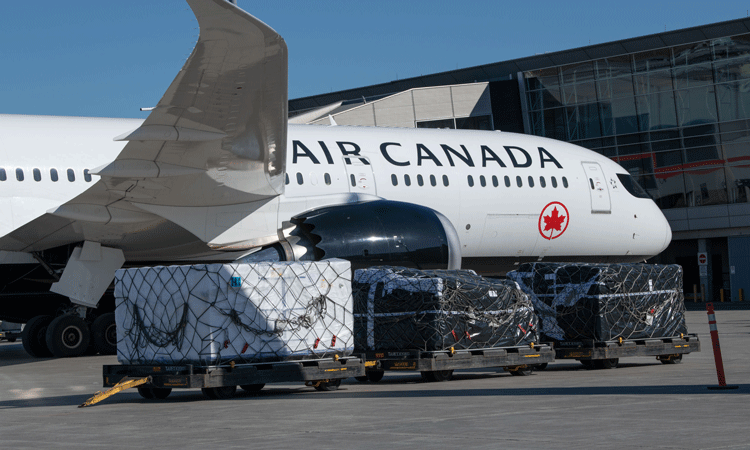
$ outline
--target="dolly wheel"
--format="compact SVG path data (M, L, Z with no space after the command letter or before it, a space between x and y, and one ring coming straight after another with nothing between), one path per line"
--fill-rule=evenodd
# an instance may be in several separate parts
M656 358L663 364L678 364L682 362L682 354L678 354L676 355L663 355Z
M384 370L371 370L366 372L366 376L369 381L374 383L377 382L381 381L384 375Z
M160 388L142 387L138 387L138 391L139 395L145 399L158 399L162 400L167 398L170 394L172 390L171 388Z
M333 391L337 390L341 383L341 379L322 381L316 385L315 384L315 389L319 391Z
M595 368L595 361L593 360L579 360L583 365L586 369L591 370Z
M144 387L138 387L137 389L140 396L145 399L152 399L155 397L152 388Z
M422 371L421 374L424 379L429 382L440 382L452 380L453 370L439 370L437 371Z
M227 399L233 397L236 391L237 386L234 385L230 386L225 386L210 388L202 388L202 392L210 399Z
M165 399L171 394L172 390L171 388L152 388L153 394L156 399L160 399L161 400Z
M619 358L612 358L610 359L596 360L595 363L595 368L600 369L612 369L617 367L619 363Z
M537 364L533 365L533 369L541 371L544 370L548 367L548 363L540 363L542 364Z
M369 380L368 376L364 375L365 376L359 376L355 377L355 381L356 380L360 382L367 382Z
M240 386L244 391L249 392L257 392L261 390L262 390L265 385L265 383L260 383L262 384L252 384L240 385Z
M527 367L520 367L513 370L509 370L510 374L514 376L527 376L532 374L533 372L533 367L529 366L525 366Z

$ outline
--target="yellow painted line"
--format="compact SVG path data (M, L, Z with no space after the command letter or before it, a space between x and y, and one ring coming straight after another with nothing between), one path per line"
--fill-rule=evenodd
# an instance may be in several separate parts
M534 355L526 355L523 357L528 358L536 358L541 356L540 354L536 354Z

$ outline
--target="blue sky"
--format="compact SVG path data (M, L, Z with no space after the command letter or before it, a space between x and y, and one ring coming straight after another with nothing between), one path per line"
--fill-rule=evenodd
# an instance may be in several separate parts
M733 0L713 1L652 1L632 0L616 2L589 1L567 2L540 0L534 2L477 0L466 2L439 0L381 0L377 2L340 1L264 1L238 0L238 5L274 28L284 37L289 48L289 98L295 98L544 53L744 17L748 16L748 3ZM32 0L3 2L0 17L0 113L42 114L119 117L146 117L138 108L155 105L190 53L198 35L197 24L186 3L179 0Z

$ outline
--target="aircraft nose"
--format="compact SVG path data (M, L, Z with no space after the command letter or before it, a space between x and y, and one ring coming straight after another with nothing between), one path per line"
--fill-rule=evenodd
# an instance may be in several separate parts
M672 232L671 227L669 223L665 217L662 219L664 220L665 236L663 246L661 251L663 251L668 247L671 242L672 238Z

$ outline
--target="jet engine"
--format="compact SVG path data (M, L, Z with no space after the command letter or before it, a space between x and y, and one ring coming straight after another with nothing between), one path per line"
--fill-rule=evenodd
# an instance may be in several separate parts
M284 247L285 259L306 260L318 260L335 257L349 260L354 268L378 265L391 265L411 267L422 269L459 269L461 264L460 244L456 230L446 217L430 208L408 203L384 200L333 206L316 209L295 216L291 221L294 227L287 237Z

